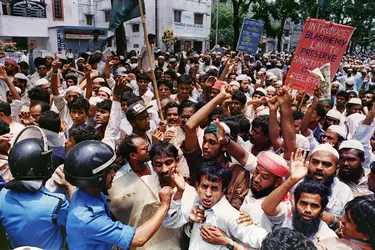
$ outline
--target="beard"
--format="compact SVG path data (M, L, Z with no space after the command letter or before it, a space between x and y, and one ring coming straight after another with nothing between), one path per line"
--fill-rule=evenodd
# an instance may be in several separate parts
M251 184L250 188L253 195L254 196L259 199L260 198L262 198L269 195L274 189L274 187L272 186L261 189L263 190L258 191L254 189L252 184L253 182L253 177L251 180Z
M351 170L343 172L347 169L345 168L340 168L338 175L341 180L345 182L356 182L362 177L364 173L364 169L361 166L355 169L352 169L348 168Z
M165 173L162 173L158 174L160 186L162 187L166 186L170 186L172 182L172 180L169 174L170 173L164 174Z
M326 186L327 190L326 189L327 193L327 197L330 197L332 193L332 186L334 181L334 177L336 176L333 175L329 177L322 183ZM306 180L315 181L313 178L311 173L309 172L305 177L304 179Z
M321 220L320 217L313 218L311 221L304 221L301 217L300 215L294 207L293 209L293 213L292 222L293 228L301 233L308 238L313 238L314 236L318 231L320 224Z

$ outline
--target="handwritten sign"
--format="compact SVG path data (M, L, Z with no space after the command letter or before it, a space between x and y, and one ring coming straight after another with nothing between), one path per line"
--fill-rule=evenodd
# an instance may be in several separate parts
M323 20L308 18L305 25L292 62L287 78L292 80L293 88L299 90L312 94L317 86L319 88L319 79L310 73L308 71L318 68L327 63L330 63L331 70L330 79L332 81L339 66L341 60L345 52L355 28L349 26L339 25Z
M240 35L237 46L237 50L246 53L252 54L256 54L258 49L258 46L264 26L263 22L259 20L254 20L250 18L246 17L243 22L243 23Z

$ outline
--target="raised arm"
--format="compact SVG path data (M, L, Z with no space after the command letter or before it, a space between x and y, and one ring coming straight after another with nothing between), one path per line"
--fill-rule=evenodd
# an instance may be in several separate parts
M6 71L4 67L2 66L0 66L0 79L4 81L8 87L10 92L12 95L13 99L20 100L21 100L20 96L17 91L16 89L10 80L6 73Z
M58 96L60 95L58 90L58 86L60 79L59 81L58 73L59 75L58 70L60 63L56 60L55 59L52 63L52 69L51 86L52 93L54 96Z
M301 122L300 127L300 131L303 136L309 136L309 124L311 120L313 114L319 102L319 98L314 92L314 96L312 104L309 107Z
M302 155L302 150L298 149L296 153L292 153L291 160L291 164L290 177L283 183L268 195L264 201L263 201L261 206L266 215L270 216L274 216L278 215L281 211L279 205L282 200L292 187L300 181L307 174L308 170L308 163L305 159L306 153L305 151Z
M278 103L276 97L274 97L267 100L268 106L270 110L269 115L269 125L268 123L269 131L269 135L272 145L272 147L276 150L280 149L282 146L282 141L279 135L280 133L280 128L278 123L277 120Z

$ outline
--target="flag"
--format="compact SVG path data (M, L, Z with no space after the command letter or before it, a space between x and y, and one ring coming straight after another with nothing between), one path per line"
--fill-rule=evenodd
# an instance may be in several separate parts
M182 75L186 74L185 68L185 64L184 55L185 54L181 53L179 66L178 67L178 73Z
M139 3L138 0L113 0L109 27L110 30L115 30L124 22L140 16L141 16ZM141 0L144 14L145 14L145 7L144 0Z

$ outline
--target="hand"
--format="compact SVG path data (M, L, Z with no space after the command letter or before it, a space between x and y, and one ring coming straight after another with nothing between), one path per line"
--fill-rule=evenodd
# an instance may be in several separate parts
M136 78L134 74L133 73L129 73L127 76L127 81L130 81Z
M216 77L212 76L210 76L202 85L203 87L212 88L214 85L217 79Z
M162 206L167 206L165 207L169 208L171 200L171 198L173 194L174 193L172 188L168 186L164 186L159 192L159 196L161 203Z
M20 120L22 124L26 126L33 125L37 125L34 118L31 116L30 112L21 112L19 115Z
M9 133L7 134L5 134L0 136L0 142L8 142L8 143L12 140L13 136L13 134Z
M205 217L205 210L200 208L196 205L194 206L193 207L191 213L190 211L189 220L192 222L202 223L204 222L206 218Z
M215 245L220 245L227 246L228 244L231 240L225 233L225 232L220 229L216 227L210 226L212 227L207 227L201 226L200 229L200 234L203 240L208 243Z
M62 69L63 71L67 71L68 69L72 68L70 65L70 63L66 64L64 64Z
M306 161L306 152L304 152L300 149L297 149L296 153L292 152L291 157L291 161L290 176L291 180L293 180L297 182L303 178L304 178L308 171L308 167L309 163L310 162Z
M157 143L162 142L164 138L163 138L164 136L163 131L162 133L159 129L155 129L152 133L152 142L153 144Z
M0 79L4 81L8 78L8 76L4 67L2 65L0 68Z
M53 60L51 65L52 67L53 72L57 73L59 68L61 64L58 60Z
M64 165L60 165L55 171L53 175L52 176L53 181L59 185L67 187L71 187L72 185L68 182L66 181L64 171Z
M267 100L267 104L270 110L271 111L276 112L278 110L278 106L277 97L275 96L276 97L268 98Z
M185 180L180 171L177 167L173 167L170 172L171 178L176 187L178 191L184 191L185 189Z
M34 42L30 42L29 45L29 50L32 51L34 50L36 46Z
M92 67L89 63L90 57L88 57L86 64L83 65L83 70L86 75L90 75L92 71Z
M157 127L161 132L165 133L167 129L167 125L164 121L160 121L158 127Z
M228 64L230 65L234 65L236 63L236 59L234 58L232 58L228 60Z
M365 83L369 82L370 78L370 76L368 75L366 75L363 82Z
M238 221L239 225L240 224L244 223L245 226L248 226L254 224L252 218L251 219L250 215L243 211L240 211L240 216L237 221Z
M176 138L176 131L172 130L169 130L165 132L164 136L164 140L168 142L169 142Z
M315 103L318 103L321 95L321 90L318 88L317 87L314 91L313 100Z
M224 100L228 99L232 97L232 89L229 85L225 85L221 87L220 94L223 98L224 96Z
M116 65L117 61L118 60L109 60L109 66L111 67L115 65Z
M288 87L284 85L282 88L277 91L277 95L276 95L278 103L281 105L286 104L290 105L291 99L290 91L289 87Z
M218 140L221 145L225 144L226 140L226 136L225 131L223 127L220 123L218 119L217 118L215 122L216 126L216 136Z
M122 93L124 92L124 86L126 85L127 81L125 77L121 77L119 81L116 81L115 85L112 91L112 97L113 101L119 101L120 103Z

